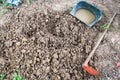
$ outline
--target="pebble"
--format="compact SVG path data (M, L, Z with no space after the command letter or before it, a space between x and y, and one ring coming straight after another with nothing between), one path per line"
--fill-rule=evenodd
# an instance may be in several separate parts
M44 43L45 43L45 39L41 37L41 40L40 41Z
M47 57L46 62L48 62L49 64L50 61L49 57L48 59Z
M19 65L17 65L16 67L18 70L19 66Z
M57 59L59 57L57 56L59 55L55 54L52 56Z
M55 17L56 19L60 18L60 15L56 15Z
M36 61L40 61L39 57L38 59L37 57Z
M53 70L54 73L57 73L58 71L55 67Z
M24 38L23 37L22 42L26 42L27 40L28 39Z
M50 20L46 19L46 23L47 22Z
M27 51L24 49L20 51L23 53L25 53Z
M46 69L46 73L49 73L50 69L50 67L47 67Z
M54 60L54 67L57 67L59 65L59 61L58 60Z
M5 44L6 47L11 47L13 43L12 41L6 41Z
M40 53L42 51L38 49L37 52Z
M86 53L89 53L91 49L91 46L87 45L86 46Z
M20 46L20 42L17 42L16 45L19 46Z
M36 73L38 75L42 74L41 73L39 69L38 69Z
M35 37L32 37L33 42L35 39Z

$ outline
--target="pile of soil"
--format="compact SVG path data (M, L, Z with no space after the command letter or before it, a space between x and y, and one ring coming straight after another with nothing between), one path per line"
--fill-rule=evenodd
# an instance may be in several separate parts
M82 69L82 65L83 61L84 61L94 45L96 36L97 36L99 31L100 30L95 27L93 28L89 28L84 24L75 18L70 15L68 11L62 12L55 11L51 10L47 10L47 13L42 12L36 12L29 14L31 15L24 14L24 9L22 14L22 11L16 18L16 14L13 14L10 21L6 22L5 24L0 27L0 56L0 73L5 74L6 78L8 79L12 79L15 71L18 70L20 75L22 75L25 79L26 80L87 80L89 77L89 75L86 76L87 73ZM90 65L94 66L93 64Z

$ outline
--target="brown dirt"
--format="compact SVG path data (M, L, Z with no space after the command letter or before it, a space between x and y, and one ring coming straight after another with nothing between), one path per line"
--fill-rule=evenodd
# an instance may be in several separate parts
M96 56L90 61L90 65L91 65L101 71L101 76L97 77L92 76L86 73L82 68L82 64L84 60L85 60L92 49L99 36L100 32L99 26L106 22L108 18L107 19L103 18L99 24L98 24L92 28L89 28L85 25L69 14L69 10L65 8L71 7L68 3L72 3L62 0L60 1L59 2L60 5L53 8L58 2L55 2L54 2L53 6L52 4L48 5L48 4L52 2L46 2L47 5L44 4L38 6L38 3L34 3L28 6L24 6L24 5L12 11L12 14L9 14L8 18L4 23L0 23L0 57L0 73L5 74L6 78L10 80L12 80L14 72L18 70L20 75L22 75L25 79L26 80L119 80L119 77L120 71L115 65L115 61L118 62L119 60L119 42L120 40L118 34L119 36L119 31L112 33L114 32L106 33L109 35L106 35L103 41L100 46L97 50L96 52ZM106 12L110 10L109 9L98 1L97 2L98 6L103 8L104 6ZM107 14L106 17L110 17L112 12ZM119 28L118 23L114 23L114 25L117 25L117 29ZM21 8L21 12L17 15L17 13ZM117 37L110 37L114 35L115 35L116 33ZM93 4L95 0L90 0L88 1L93 1ZM66 2L63 5L62 2L62 1ZM111 47L115 48L113 51ZM63 11L63 6L65 7L64 10ZM64 5L68 4L67 5L67 7ZM2 19L5 20L5 17ZM108 66L110 66L109 68L108 70ZM106 55L103 54L106 53Z
M11 20L6 23L2 26L1 27L0 36L1 34L0 40L1 44L0 51L1 49L0 59L2 60L0 64L1 65L0 70L0 72L5 74L7 79L12 79L12 76L15 71L16 70L20 70L20 74L27 80L61 80L65 80L69 79L76 80L84 79L86 74L83 70L81 65L89 52L91 51L91 49L94 45L94 40L99 30L95 28L91 29L87 27L82 23L76 19L71 16L67 11L63 12L59 12L51 10L48 10L46 14L42 12L36 12L29 14L31 15L25 14L24 14L24 10L26 10L27 13L27 9L25 9L24 8L23 12L17 17L16 16L14 12L13 11L13 16L11 16Z

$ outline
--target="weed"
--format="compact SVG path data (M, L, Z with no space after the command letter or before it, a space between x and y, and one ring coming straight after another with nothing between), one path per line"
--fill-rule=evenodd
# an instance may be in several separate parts
M8 12L10 8L11 10L13 8L12 4L7 3L6 0L0 0L1 5L0 6L0 16Z
M30 0L31 3L33 0Z
M108 24L105 24L101 26L102 27L100 28L104 30L109 28Z
M105 24L101 26L102 31L103 30L107 29L111 31L119 31L120 29L119 28L115 28L114 26L114 28L110 27L108 27L108 24Z
M4 4L6 0L0 0L0 3L3 4Z
M13 80L24 80L23 77L18 74L18 73L17 71L14 75Z
M0 80L4 80L4 75L2 74L0 74Z

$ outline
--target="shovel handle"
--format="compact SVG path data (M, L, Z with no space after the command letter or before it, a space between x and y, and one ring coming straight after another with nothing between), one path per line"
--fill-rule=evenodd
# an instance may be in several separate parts
M91 57L94 55L95 51L99 45L102 40L108 29L107 28L97 42L95 46L87 58L83 64L83 66L87 66L89 61L90 61ZM109 28L113 20L117 13L114 13L114 14L109 23L107 26Z

